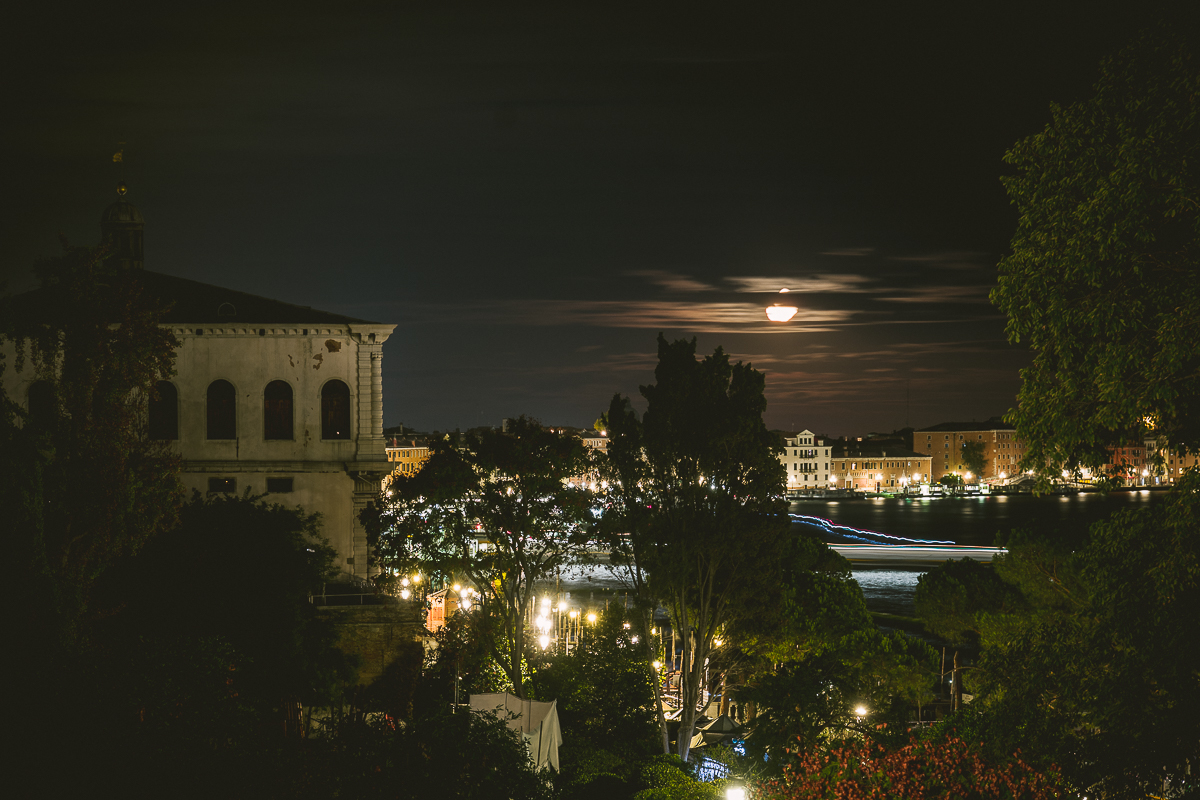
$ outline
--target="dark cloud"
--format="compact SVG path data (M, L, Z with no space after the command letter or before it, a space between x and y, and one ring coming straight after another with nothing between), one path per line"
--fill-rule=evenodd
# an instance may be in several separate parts
M1011 405L1025 353L1004 343L1003 320L984 300L1016 219L999 182L1004 149L1045 125L1050 101L1070 102L1089 90L1100 60L1163 10L1153 3L1096 8L1084 18L1065 6L944 14L935 8L793 4L680 8L662 4L297 4L285 10L250 5L113 7L24 3L6 17L1 145L9 156L8 192L0 198L0 276L14 290L28 287L34 258L55 253L60 231L75 243L93 242L118 173L109 159L118 141L127 141L124 175L146 219L147 268L399 326L385 349L385 420L425 428L467 427L526 412L549 422L589 424L617 390L631 396L654 375L656 333L697 339L702 353L720 346L766 371L769 424L841 433L994 415ZM790 324L769 323L763 309L784 286L800 311Z

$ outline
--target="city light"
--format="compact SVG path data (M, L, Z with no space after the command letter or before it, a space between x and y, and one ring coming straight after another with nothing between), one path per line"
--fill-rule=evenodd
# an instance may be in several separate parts
M587 622L595 624L597 617L594 612L587 613Z

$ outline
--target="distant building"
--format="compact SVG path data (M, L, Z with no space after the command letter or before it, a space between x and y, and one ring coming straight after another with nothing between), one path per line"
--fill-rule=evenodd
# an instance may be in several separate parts
M823 489L829 488L831 449L824 439L815 435L812 431L806 430L797 433L784 435L785 447L780 459L787 471L786 490Z
M427 436L416 434L405 434L389 438L385 450L387 460L392 466L392 475L399 475L410 476L416 473L430 457L430 450Z
M1100 474L1114 477L1127 486L1138 486L1155 485L1157 476L1152 472L1151 460L1148 456L1153 450L1148 451L1147 442L1130 442L1121 446L1108 447L1109 461L1099 470ZM1094 477L1089 469L1084 471L1085 480Z
M382 431L382 346L396 326L370 322L141 269L143 222L141 213L122 197L105 211L101 223L103 240L113 248L112 257L137 270L144 293L171 307L160 322L180 340L175 355L175 376L158 383L155 397L148 404L147 436L165 442L184 460L180 477L185 489L210 494L267 494L271 501L322 515L322 533L337 551L337 565L348 579L368 577L367 536L358 516L377 495L388 468ZM4 388L10 397L28 407L53 389L45 376L30 368L3 371ZM22 313L52 319L53 298L38 289L12 299Z
M915 451L931 457L931 470L935 481L947 475L965 476L968 469L962 458L964 446L969 442L975 441L984 444L983 455L986 462L984 474L973 478L991 482L1010 478L1020 472L1019 463L1025 452L1025 446L1016 436L1014 427L995 417L981 423L949 422L913 431L910 447Z
M877 492L899 492L911 485L930 482L931 458L924 454L916 452L899 442L873 441L860 441L856 439L838 439L831 442L832 488Z
M1200 453L1185 453L1183 448L1179 446L1172 448L1164 445L1160 446L1155 440L1149 440L1148 445L1148 459L1151 463L1151 473L1157 476L1162 483L1173 484L1177 482L1187 470L1200 468Z

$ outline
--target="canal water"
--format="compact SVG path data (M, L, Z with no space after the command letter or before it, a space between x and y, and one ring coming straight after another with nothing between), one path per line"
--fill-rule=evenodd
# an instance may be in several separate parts
M790 507L791 514L822 519L857 530L914 540L950 541L957 544L989 547L996 544L998 534L1021 528L1051 536L1056 531L1077 531L1120 510L1144 508L1164 498L1165 492L1145 490L1102 495L1093 493L1064 496L1042 496L1022 495L932 498L873 498L794 501ZM930 567L897 566L855 567L852 574L862 588L868 607L874 611L910 616L914 615L913 598L918 578ZM545 589L570 592L572 602L591 608L601 597L618 598L627 587L602 564L564 570L555 586Z
M791 514L830 520L835 525L908 539L950 541L962 545L994 546L999 535L1018 528L1049 535L1057 531L1077 531L1120 510L1144 508L1166 496L1163 492L1143 490L1102 495L1094 493L1060 496L1019 495L933 498L884 498L804 500L791 503ZM876 567L854 569L853 574L862 589L870 610L909 616L913 614L913 597L918 579L926 569Z

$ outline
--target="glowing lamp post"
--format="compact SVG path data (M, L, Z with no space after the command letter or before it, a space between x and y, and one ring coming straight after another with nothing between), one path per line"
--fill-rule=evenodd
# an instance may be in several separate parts
M786 304L786 298L781 298L780 301L766 308L766 314L769 320L775 322L786 322L793 318L798 311L797 307ZM787 294L790 290L784 287L780 292L781 295Z

